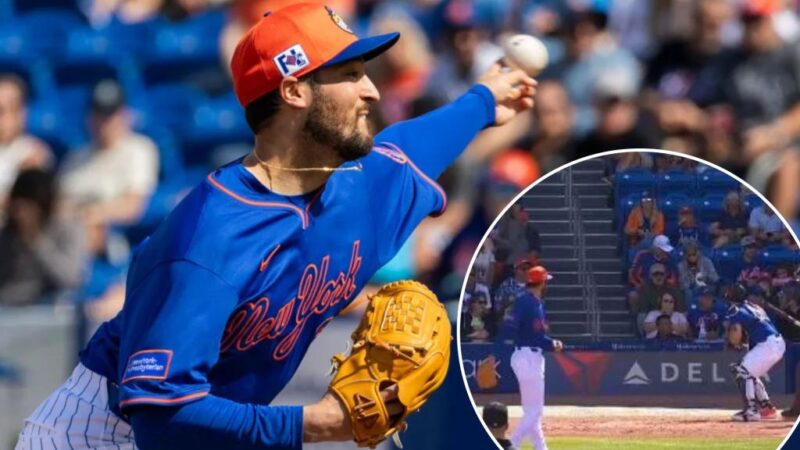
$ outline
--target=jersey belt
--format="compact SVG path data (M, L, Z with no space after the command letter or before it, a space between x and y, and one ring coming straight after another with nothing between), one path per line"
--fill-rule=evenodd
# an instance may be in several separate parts
M515 346L515 350L518 350L526 348L531 350L534 352L539 353L543 353L543 351L540 347L524 346Z

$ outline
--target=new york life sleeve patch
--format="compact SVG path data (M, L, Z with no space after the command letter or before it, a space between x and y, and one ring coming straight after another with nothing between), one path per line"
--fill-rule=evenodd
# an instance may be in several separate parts
M167 378L172 357L173 352L170 350L150 349L137 352L130 356L122 378L122 383L136 379L155 379L162 380Z

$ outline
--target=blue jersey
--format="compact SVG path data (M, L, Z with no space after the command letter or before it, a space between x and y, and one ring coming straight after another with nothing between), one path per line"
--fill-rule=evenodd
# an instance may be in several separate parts
M337 314L350 303L375 272L393 257L419 222L429 215L441 212L447 203L442 189L433 181L461 152L480 130L494 122L494 99L487 88L478 84L456 102L419 118L394 125L376 136L373 152L347 165L362 164L362 171L335 171L321 188L304 195L286 196L270 192L238 160L213 172L183 200L136 253L129 270L124 308L114 319L102 325L81 355L83 365L119 384L119 407L124 411L136 405L183 405L209 397L267 406L293 376L312 341ZM298 406L280 421L294 421L293 433L302 433L302 410ZM261 435L261 445L274 443Z
M512 340L516 347L537 347L548 351L553 351L553 339L546 334L547 324L543 302L532 293L525 291L514 302L511 313L506 318L499 336L500 341Z
M730 323L739 323L748 334L750 347L752 349L756 345L767 340L770 336L779 335L778 331L768 316L765 310L759 306L746 301L740 305L732 305L728 310L726 320Z

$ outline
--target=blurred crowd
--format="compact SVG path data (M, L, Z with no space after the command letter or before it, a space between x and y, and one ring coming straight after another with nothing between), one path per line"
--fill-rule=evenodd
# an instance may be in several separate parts
M457 298L470 260L481 238L505 204L540 175L578 157L615 148L654 147L692 153L746 176L788 217L795 218L800 168L795 146L800 133L800 60L798 2L775 0L334 0L328 2L358 34L401 31L401 42L367 67L383 98L371 116L376 129L426 112L459 96L502 55L500 43L508 34L522 32L540 37L550 53L550 65L540 76L535 108L502 128L485 131L440 181L450 197L445 215L424 222L395 259L376 276L375 282L412 277L428 283L445 299ZM68 299L81 301L95 320L105 319L119 308L130 251L207 171L246 152L252 140L230 87L227 64L238 37L268 10L278 8L294 0L7 0L0 3L0 213L4 218L0 245L7 249L0 263L0 305L19 305ZM525 228L518 210L507 218L495 241L505 276L513 276L516 259L536 258L536 233Z

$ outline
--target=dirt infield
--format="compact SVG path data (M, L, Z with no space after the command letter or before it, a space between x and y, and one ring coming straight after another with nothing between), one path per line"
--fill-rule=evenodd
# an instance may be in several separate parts
M701 437L711 439L717 438L732 441L738 438L775 437L784 438L792 428L793 422L776 420L748 423L731 422L730 417L735 411L731 410L707 409L646 408L554 406L545 408L544 425L545 435L549 437L585 437L635 439L650 438ZM520 407L510 407L511 427L512 432L522 414Z

